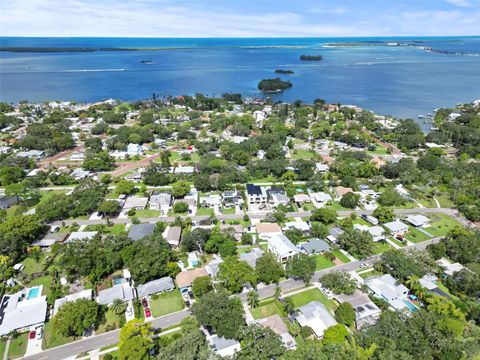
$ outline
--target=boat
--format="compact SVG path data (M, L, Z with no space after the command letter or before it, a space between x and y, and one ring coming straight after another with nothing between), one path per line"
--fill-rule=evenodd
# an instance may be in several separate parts
M154 63L153 60L140 60L141 63L146 64L152 64Z
M424 117L424 115L418 115L419 120L420 119L423 119Z

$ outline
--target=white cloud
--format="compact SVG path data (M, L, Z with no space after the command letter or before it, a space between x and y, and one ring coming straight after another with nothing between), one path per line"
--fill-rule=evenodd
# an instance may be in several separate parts
M468 0L446 0L446 2L447 2L454 5L461 7L467 7L471 6L471 5Z

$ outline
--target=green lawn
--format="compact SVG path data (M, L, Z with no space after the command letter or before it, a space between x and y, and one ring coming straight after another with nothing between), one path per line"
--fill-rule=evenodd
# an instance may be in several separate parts
M374 244L374 254L379 254L384 252L392 248L392 247L389 243L380 241L375 243Z
M42 347L45 349L47 348L51 348L65 344L73 341L75 339L72 337L65 337L57 332L53 326L53 325L52 321L48 321L50 322L45 323L44 330L44 336L43 343Z
M435 283L440 290L441 290L452 297L452 299L457 300L459 300L458 297L452 294L451 293L447 287L440 281L435 282Z
M135 216L141 218L157 217L160 216L160 211L156 210L146 209L142 209L144 210L137 210Z
M260 319L276 314L283 316L282 311L279 307L275 301L270 300L263 305L262 306L262 302L258 307L251 309L250 310L251 313L254 319Z
M316 153L312 151L308 150L300 149L295 149L290 151L291 157L294 159L310 159L314 158Z
M336 307L333 301L329 300L319 289L315 288L308 290L289 296L292 298L295 308L297 308L313 301L320 301L328 310L333 311Z
M39 285L43 285L43 295L47 295L47 297L49 297L51 293L50 289L50 285L52 281L52 277L49 275L45 275L47 276L42 276L34 279L28 283L28 287L31 287Z
M43 271L43 270L45 263L45 253L41 251L39 261L37 262L31 255L26 258L25 259L22 263L25 267L23 271L24 273L29 274L37 273Z
M364 279L370 278L370 277L383 275L383 273L375 270L371 270L373 271L370 271L359 274L359 276L363 278Z
M19 335L11 341L8 353L9 358L19 358L23 356L25 354L27 346L28 340L28 331L27 333L23 333Z
M344 263L349 263L350 261L350 259L344 254L339 250L333 250L332 253L339 259Z
M117 235L123 232L125 232L125 224L115 224L111 226L108 226L104 224L101 224L97 225L88 225L85 229L85 231L99 231L100 233L107 234L113 234Z
M125 319L125 314L117 315L113 312L113 311L109 310L105 313L105 320L103 323L99 325L97 330L96 331L97 334L102 333L113 330L114 329L119 328Z
M179 290L173 290L173 291L161 294L155 300L151 298L150 301L150 306L153 316L157 317L171 313L182 310L184 307L184 301L181 295Z
M316 209L312 202L306 202L301 205L302 209L306 211L315 211Z
M222 214L226 215L229 214L235 214L235 208L222 208Z
M268 251L268 243L264 242L260 243L259 242L259 246L265 251Z
M251 182L254 183L274 183L278 181L274 176L268 176L268 177L252 179Z
M3 359L4 351L5 353L6 344L6 340L0 340L0 355Z
M335 265L334 262L333 262L322 255L315 255L316 261L316 269L317 271L331 267Z
M201 207L197 209L196 214L198 216L210 216L214 215L214 213L213 209L209 208L205 208Z
M407 245L403 242L399 241L396 239L392 237L390 237L389 240L397 245L401 247L405 247Z
M447 207L445 208L454 207L454 204L450 199L448 195L437 195L439 196L435 196L438 201L439 202L441 207Z
M346 208L342 206L341 206L339 202L334 201L330 207L331 208L337 211L348 210L353 210L351 209Z
M251 251L252 247L250 246L246 246L248 247L237 247L237 254L247 253Z
M376 148L376 149L372 151L368 150L367 153L374 155L387 155L388 153L387 148L379 144L375 144Z
M416 243L422 242L430 239L430 237L417 229L413 228L410 228L410 230L405 236L405 238L411 242Z
M431 227L425 228L425 230L434 236L443 236L447 234L451 230L460 225L457 221L450 217L446 215L442 214L435 214L429 217L432 221Z

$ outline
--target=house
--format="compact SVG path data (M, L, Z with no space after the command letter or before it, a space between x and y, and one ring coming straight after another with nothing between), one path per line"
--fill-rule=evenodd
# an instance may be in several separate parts
M363 293L359 290L356 290L353 294L349 295L344 294L336 295L335 298L340 304L346 302L350 304L353 308L355 312L355 319L356 329L358 330L365 326L373 325L378 319L380 317L381 311L375 303L373 303L367 295Z
M189 253L188 254L188 266L192 268L198 266L200 263L200 261L196 253L197 252L191 252Z
M128 233L128 237L134 241L136 241L153 234L155 229L155 224L151 223L146 223L144 224L133 224L131 225Z
M141 172L134 172L134 173L126 175L125 178L126 180L135 182L139 182L141 181L143 176Z
M178 247L179 244L181 239L181 234L182 230L181 227L177 226L167 226L163 234L163 236L167 242L168 242L171 247Z
M303 327L307 326L310 327L318 338L322 338L325 330L328 328L337 324L336 320L332 316L321 302L317 301L313 301L309 303L298 308L298 313L295 318L299 325Z
M176 281L177 285L181 292L186 289L190 288L192 284L194 279L201 277L208 276L208 274L205 268L198 268L196 269L187 271L183 271L177 274L176 279Z
M264 253L263 252L260 248L252 248L250 252L241 253L239 256L239 259L246 262L253 268L255 268L257 259L261 257Z
M375 217L370 215L362 215L361 217L366 221L373 225L377 225L379 224L379 220Z
M334 227L329 229L329 234L327 237L328 240L334 243L336 243L338 239L338 237L342 235L345 232L340 228L338 227Z
M370 227L366 225L358 224L354 224L353 227L356 230L360 231L367 232L371 235L374 242L382 241L385 240L385 230L380 226L376 226Z
M207 337L207 341L216 354L217 354L221 357L227 357L233 356L236 352L241 350L241 346L239 342L233 339L227 339L223 337L219 337L219 336L215 334Z
M248 203L251 204L264 204L267 202L268 198L267 192L264 187L263 187L256 185L251 184L247 184L246 186Z
M417 214L419 215L410 215L405 218L405 221L409 223L413 226L417 228L420 227L428 227L430 224L430 219L427 217L423 215Z
M110 288L105 289L98 292L97 302L101 305L111 305L116 298L124 302L127 302L135 298L134 288L128 282L124 282L119 284L115 285Z
M310 197L308 194L298 194L294 195L294 202L298 204L301 204L312 201L311 200Z
M84 299L91 300L93 295L93 293L92 289L86 289L79 292L77 292L55 300L53 312L53 316L55 316L62 305L68 302L74 302L80 299Z
M305 234L310 232L310 227L308 223L304 221L294 221L290 222L287 222L286 221L284 230L298 230Z
M313 192L315 193L310 193L310 197L312 200L312 202L316 208L324 207L329 201L333 201L333 200L332 196L324 192Z
M261 326L270 328L273 332L279 335L285 347L286 348L291 350L296 348L296 344L295 340L289 331L287 326L285 324L282 319L278 314L275 314L259 320L258 322Z
M219 268L220 264L224 262L221 258L220 256L217 256L208 263L205 267L206 270L209 276L213 278L216 278L219 272Z
M280 227L277 223L257 223L255 226L257 234L261 239L266 240L273 235L282 234L282 231Z
M79 180L87 178L91 173L90 171L84 170L80 168L75 168L70 174L70 176L74 178L75 180Z
M176 174L181 174L190 175L194 173L195 172L195 168L192 166L178 166L173 169L173 173Z
M45 157L45 153L44 151L36 150L30 150L28 151L21 151L17 153L16 154L17 157L21 157L32 158L36 160L39 160Z
M463 265L457 262L458 263L452 263L447 260L448 259L442 258L436 261L444 270L444 274L448 276L453 276L454 273L460 271L464 269Z
M317 254L329 251L331 249L329 244L323 240L312 238L306 243L300 244L299 247L300 249L308 254Z
M48 233L41 239L33 243L34 244L31 245L40 247L42 249L49 249L53 244L58 243L56 242L62 243L67 239L68 235L67 233Z
M67 243L76 241L83 240L81 241L89 240L93 239L98 233L97 231L75 231L71 233L66 241Z
M137 286L137 295L139 299L149 296L153 294L172 291L175 287L172 277L164 277L162 278L150 281L142 285Z
M236 241L241 241L242 233L243 235L244 230L243 226L239 224L221 224L220 226L220 230L229 232L229 231L233 232L233 235Z
M150 205L150 209L157 210L161 211L160 212L162 216L163 215L167 214L170 209L172 201L172 197L170 193L155 193L151 195L149 203Z
M329 171L329 166L326 164L321 163L317 163L315 164L316 170L317 172L323 174Z
M394 237L401 236L405 235L409 230L409 229L408 225L397 219L397 220L390 222L384 224L384 225Z
M0 336L4 336L9 334L13 331L18 331L25 330L36 325L42 325L45 321L47 314L47 297L42 295L43 285L23 289L13 294L7 294L3 296L0 305L1 312L0 315Z
M200 198L200 204L202 207L213 208L219 208L221 204L221 199L220 195L215 194L211 194L213 195L210 195L203 197Z
M18 196L4 196L0 197L0 209L4 209L5 210L18 203L20 199Z
M231 191L225 191L223 194L223 203L225 207L231 207L239 205L241 205L243 201L242 197L239 191L238 190L235 190Z
M139 210L144 210L148 202L148 198L144 197L130 196L125 200L125 202L123 206L123 211L128 211L132 209Z
M409 307L406 302L407 302L406 297L408 294L408 288L401 284L394 278L389 274L382 275L384 276L370 278L365 281L370 291L378 297L383 299L389 303L394 309L398 310L402 310Z
M353 192L353 189L349 187L348 187L339 186L335 188L335 192L336 198L335 200L340 200L344 195L348 193Z
M143 148L142 146L137 144L130 143L127 145L127 149L126 151L129 156L143 155Z
M300 252L298 248L285 236L281 234L275 234L268 239L268 250L274 254L280 262L284 262L296 255Z

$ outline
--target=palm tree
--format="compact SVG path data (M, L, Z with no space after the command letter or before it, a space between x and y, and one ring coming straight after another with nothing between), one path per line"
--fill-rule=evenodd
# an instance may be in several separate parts
M252 308L254 308L258 306L259 302L259 297L257 292L253 290L249 292L247 298L248 305Z
M280 298L282 290L280 286L276 285L278 286L275 287L274 297L277 301Z
M126 310L126 305L122 300L118 299L114 299L110 307L110 308L116 315L120 315L124 313Z
M286 312L289 313L293 311L295 307L293 301L294 300L290 297L286 297L284 300L284 304L283 305Z
M418 276L414 275L410 275L405 283L408 287L409 287L412 292L412 293L416 295L418 299L423 301L425 298L425 293L423 288L419 280Z

